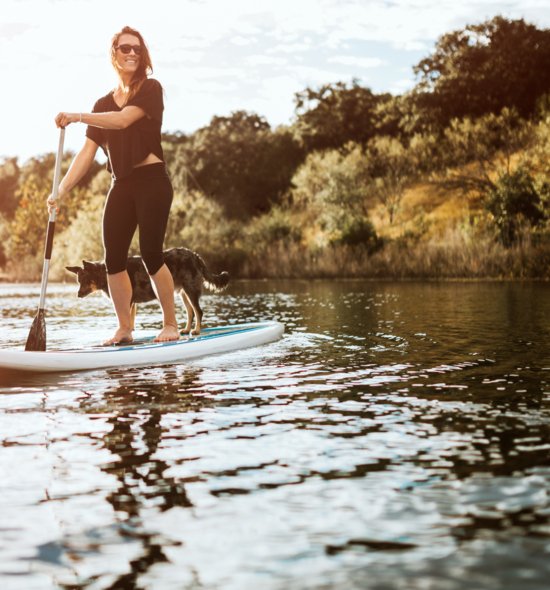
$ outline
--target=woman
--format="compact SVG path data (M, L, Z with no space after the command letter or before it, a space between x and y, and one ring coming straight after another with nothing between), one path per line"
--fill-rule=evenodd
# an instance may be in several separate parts
M140 33L129 27L125 27L113 36L111 48L111 61L119 79L118 86L96 102L91 113L60 112L55 119L57 127L65 127L71 123L83 123L87 125L85 144L75 157L59 188L58 199L62 199L84 176L94 160L98 147L102 147L108 158L107 168L112 173L112 182L106 201L103 217L103 237L109 289L118 321L118 330L105 344L132 342L133 321L131 310L132 287L126 267L129 248L135 231L138 226L141 255L153 284L163 312L163 327L155 341L177 340L179 336L175 314L173 278L163 259L163 243L173 194L171 184L165 170L161 141L163 102L162 88L158 81L148 77L153 71L148 49ZM56 206L50 195L47 207Z

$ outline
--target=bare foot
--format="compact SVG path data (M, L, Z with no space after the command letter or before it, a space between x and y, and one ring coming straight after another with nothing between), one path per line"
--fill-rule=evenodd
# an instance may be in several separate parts
M124 344L128 344L133 342L132 331L129 331L119 328L115 333L113 337L103 343L104 347L105 346Z
M189 327L186 327L186 328L179 331L180 336L192 335L190 336L200 335L201 331L201 329L199 328L195 328L193 329Z
M165 325L153 342L161 342L174 341L179 339L179 334L177 326Z

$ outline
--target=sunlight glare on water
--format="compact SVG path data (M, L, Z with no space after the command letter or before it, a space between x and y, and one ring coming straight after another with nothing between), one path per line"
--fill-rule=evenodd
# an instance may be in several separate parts
M0 374L0 470L0 587L12 589L89 588L205 589L287 588L546 588L550 573L550 288L547 284L493 283L381 283L361 281L251 281L232 284L226 294L203 296L206 325L277 319L285 324L285 336L275 343L175 365L47 375ZM98 295L77 301L74 285L50 285L47 303L48 348L97 344L115 328L110 302ZM1 348L22 348L37 307L37 286L0 284ZM138 318L141 330L158 330L160 316L157 304L141 305Z

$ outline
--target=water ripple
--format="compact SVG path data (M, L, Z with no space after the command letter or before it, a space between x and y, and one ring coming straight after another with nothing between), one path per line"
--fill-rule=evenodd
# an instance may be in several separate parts
M0 577L3 587L16 588L274 588L464 588L464 579L474 588L544 588L549 576L550 453L549 304L548 285L482 284L416 284L282 281L235 284L228 294L204 296L205 318L210 324L278 318L287 325L282 340L262 347L194 360L187 364L43 376L0 375L0 470L9 476L0 480ZM47 316L49 346L70 346L99 342L113 322L109 302L100 296L77 301L73 285L52 285ZM37 286L0 284L2 347L22 346L35 310ZM159 308L153 303L140 308L139 329L156 329L160 320Z

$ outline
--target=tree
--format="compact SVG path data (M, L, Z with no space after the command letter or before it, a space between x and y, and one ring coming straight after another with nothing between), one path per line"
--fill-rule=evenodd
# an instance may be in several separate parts
M33 176L27 176L18 190L17 195L19 203L11 227L11 240L8 254L11 258L16 257L35 256L43 249L46 224L48 218L46 206L46 201L49 191L40 186L39 180Z
M191 153L191 137L182 133L162 134L162 143L164 158L168 172L172 181L174 192L187 192L189 186L189 182L187 168Z
M417 64L413 71L421 77L414 93L415 100L428 119L437 121L440 126L444 126L453 118L478 117L488 113L498 113L505 107L514 107L522 117L527 117L534 113L538 99L550 90L550 29L541 30L523 20L509 20L499 15L491 20L443 35L438 41L434 52Z
M197 251L207 260L209 265L235 273L246 255L240 244L243 233L243 224L235 220L228 219L225 215L222 205L198 191L193 189L185 193L177 192L175 194L165 240L166 247L175 247L184 246Z
M55 158L53 152L42 156L29 159L20 170L17 189L15 195L17 206L11 222L11 239L6 251L10 258L27 256L34 257L43 251L48 216L46 200L51 191L53 178ZM71 196L64 201L56 220L56 232L61 231L69 225L79 208L79 200L84 196L86 189L86 183L91 183L94 173L99 169L99 164L95 164L86 176L72 192ZM66 154L62 164L62 174L66 171L72 158L72 154Z
M185 174L187 188L197 189L221 204L229 217L241 219L267 211L273 203L277 202L290 185L290 180L296 168L303 159L303 152L289 131L283 128L272 131L264 117L238 110L227 117L214 117L208 126L200 129L186 142L182 142L170 168L176 171L175 184L180 183Z
M391 95L387 94L379 95L374 94L369 88L361 87L355 79L350 86L342 82L327 84L316 90L308 88L295 95L295 110L297 117L294 127L307 152L315 150L343 148L349 141L364 144L377 133L379 118L378 110L382 104L391 100Z
M504 173L497 181L489 192L486 201L486 207L492 215L497 227L500 241L508 247L517 241L520 229L523 224L534 226L538 225L545 220L545 214L543 210L543 201L535 186L533 178L525 169L520 167L512 173Z
M430 126L425 113L419 110L418 106L409 92L403 95L393 96L387 100L381 101L376 107L375 112L377 128L376 135L395 137L403 141L407 141L413 134L421 132L425 132Z
M520 119L514 110L504 109L499 115L489 114L473 120L469 118L453 120L446 130L441 143L441 152L447 153L447 165L453 165L455 169L448 169L446 178L437 182L443 187L458 189L477 196L494 221L500 242L509 247L517 240L522 226L539 226L546 218L545 203L546 186L543 182L539 183L530 171L540 169L546 179L544 165L548 162L545 147L547 126L543 121L537 125Z
M7 158L0 165L0 213L4 215L8 218L12 218L17 205L17 201L15 196L19 180L20 173L20 169L18 165L17 158Z
M390 224L392 224L397 213L406 189L415 179L417 175L417 167L414 159L406 146L397 139L385 136L387 137L377 137L369 143L365 156L367 164L366 172L371 191L388 211Z
M550 108L547 115L540 121L536 125L534 129L530 134L533 140L529 147L527 155L531 168L535 169L548 182L550 178Z
M54 246L55 254L52 258L51 268L52 276L56 280L65 279L68 275L64 266L78 264L84 259L89 261L102 260L104 255L102 239L102 219L105 197L111 183L111 176L104 167L91 180L86 188L76 189L76 194L70 196L63 202L59 213L64 217L67 213L66 208L71 209L70 218L66 223L61 222L56 231Z
M295 219L302 220L302 237L315 247L324 247L331 244L361 245L372 251L379 247L380 243L368 216L368 191L365 182L366 158L360 145L349 144L346 148L346 153L336 150L317 151L310 153L293 178L290 207Z
M441 162L454 168L449 170L445 179L439 183L446 188L459 188L466 192L471 191L485 194L496 189L495 178L512 173L512 159L519 150L526 147L534 135L532 125L520 119L514 110L504 109L499 115L489 114L474 120L467 118L453 120L445 131L441 143L440 152L447 155Z

